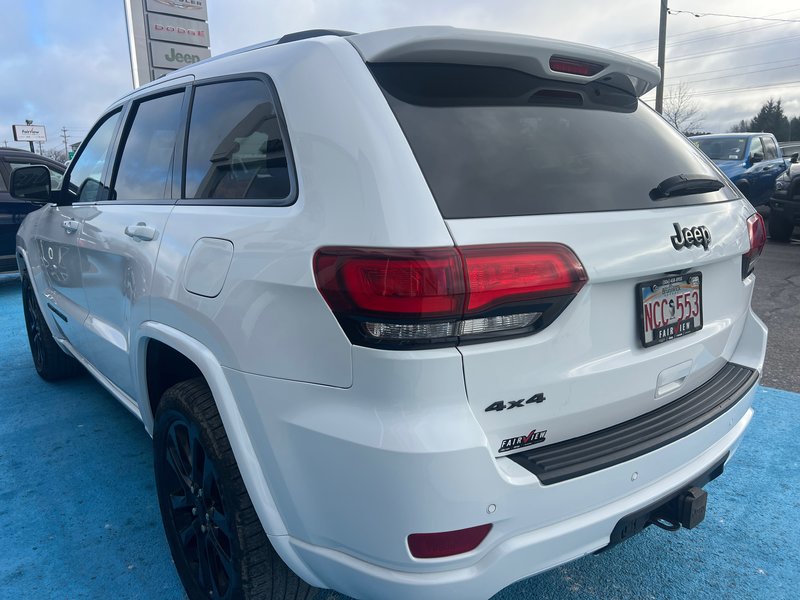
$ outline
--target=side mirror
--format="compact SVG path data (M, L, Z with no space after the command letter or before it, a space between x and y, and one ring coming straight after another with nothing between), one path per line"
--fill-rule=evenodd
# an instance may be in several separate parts
M750 156L750 162L751 164L755 164L760 162L763 161L763 154L761 153L755 153Z
M790 162L794 164L798 163L798 160L800 156L800 153L796 152L790 156Z
M48 202L51 200L51 174L47 167L40 165L32 165L34 166L21 167L12 171L9 191L11 196L20 199L32 200Z

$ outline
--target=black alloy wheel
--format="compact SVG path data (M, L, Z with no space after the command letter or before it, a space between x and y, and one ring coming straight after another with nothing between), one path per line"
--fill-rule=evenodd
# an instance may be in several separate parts
M264 531L245 487L212 394L204 379L198 378L175 384L164 393L157 408L153 432L155 480L164 529L178 574L190 600L256 600L309 600L318 592L294 574L275 552Z
M165 453L166 467L163 472L162 485L166 486L169 502L168 518L171 526L180 541L182 551L197 585L212 599L229 599L239 584L238 577L233 564L232 541L233 523L222 498L216 466L203 445L198 427L180 415L175 415L167 433Z
M45 352L43 336L43 328L47 327L42 318L33 292L31 284L27 277L23 277L22 285L23 303L24 315L31 353L37 373L43 371L45 360Z
M40 310L31 281L26 273L21 273L23 313L26 325L26 330L32 357L36 371L44 380L53 381L73 376L81 371L80 363L61 349L56 342Z

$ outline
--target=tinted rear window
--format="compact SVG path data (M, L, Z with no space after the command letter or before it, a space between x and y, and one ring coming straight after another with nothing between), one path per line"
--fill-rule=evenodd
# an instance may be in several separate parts
M576 84L547 80L506 68L416 63L385 63L370 66L406 136L445 219L639 209L717 202L737 197L727 186L722 191L652 201L650 193L661 181L679 174L699 174L717 178L718 174L691 144L625 88L626 81L614 78L608 83Z

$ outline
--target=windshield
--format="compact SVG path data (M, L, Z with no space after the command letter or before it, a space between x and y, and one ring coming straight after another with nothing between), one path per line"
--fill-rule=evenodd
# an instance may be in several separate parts
M696 138L691 140L693 144L697 147L713 160L743 160L747 142L747 138L732 136L723 136L725 137L701 138Z
M712 164L665 121L625 88L622 81L580 84L544 79L506 68L424 63L371 64L372 73L381 86L406 136L444 218L474 218L659 208L725 201L737 196L726 186L721 190L651 200L651 190L670 177L689 174L714 179L719 177Z

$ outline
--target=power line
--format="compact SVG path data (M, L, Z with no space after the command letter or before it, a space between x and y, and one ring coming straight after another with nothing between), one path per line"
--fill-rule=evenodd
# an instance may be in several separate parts
M615 49L633 45L656 42L658 38L651 38L647 39L610 47L610 49ZM726 28L731 27L735 27L739 25L738 23L730 23L704 28L700 33L704 33L714 29ZM670 36L672 39L680 37L690 36L698 33L698 30L674 34ZM768 17L796 12L800 9L792 9L764 15Z
M792 41L796 42L798 38L796 35L792 35L767 41L741 45L708 52L703 52L675 57L666 59L668 63L673 62L678 62L684 60L701 57L730 53L752 48L784 43L788 41Z
M777 82L777 83L754 86L734 88L725 88L706 90L702 91L702 96L711 95L715 95L725 93L745 91L753 91L766 88L782 87L783 88L795 87L800 86L800 81L783 82ZM667 96L664 100L673 98L675 96Z
M777 23L775 24L762 25L754 27L733 31L707 36L703 36L675 42L668 43L669 48L697 43L703 41L731 36L740 36L743 34L778 27L787 27L786 23ZM655 46L650 46L639 49L634 49L623 51L626 53L641 53L650 52L658 48Z
M795 63L793 64L787 65L780 67L776 67L743 72L716 77L702 79L691 81L684 79L680 80L688 84L692 84L723 79L728 79L748 75L778 70L800 66L800 63ZM671 84L666 87L673 87L680 84ZM690 75L685 77L691 77Z
M696 76L694 75L710 74L722 72L766 65L770 65L778 63L793 61L797 60L796 56L791 58L779 59L763 62L744 65L740 65L733 67L723 68L710 70L708 71L694 72L690 74L676 75L670 76L674 78Z
M669 9L669 14L671 15L688 14L698 18L702 17L711 16L730 18L735 18L741 20L756 20L771 21L793 23L800 23L800 20L796 19L779 19L767 17L759 17L735 15L716 13L697 13L693 11L679 10Z

